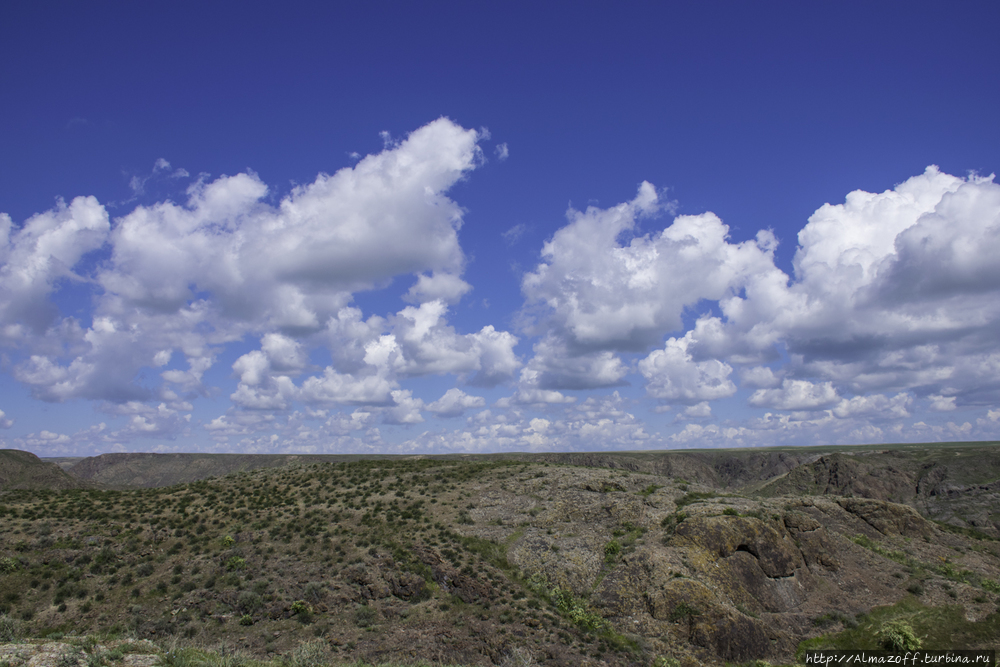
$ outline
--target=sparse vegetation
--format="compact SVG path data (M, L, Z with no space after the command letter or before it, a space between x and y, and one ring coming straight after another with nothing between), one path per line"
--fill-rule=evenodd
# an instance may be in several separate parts
M767 613L726 584L711 584L722 605L697 593L708 572L734 576L730 563L783 563L758 542L773 534L808 560L815 580L836 587L838 579L824 578L824 568L838 566L841 573L879 562L871 572L880 601L890 603L911 592L925 602L973 600L980 606L976 622L961 621L945 607L921 606L891 616L877 610L862 618L829 609L809 609L814 633L837 632L823 639L835 643L843 632L881 647L895 619L906 624L925 649L934 645L938 626L947 627L970 646L1000 630L988 606L997 594L995 544L970 533L931 526L909 535L844 532L848 514L834 499L822 499L824 523L806 526L811 508L787 497L761 499L734 486L712 488L696 466L684 473L689 481L642 472L498 458L397 458L302 462L279 468L254 470L166 487L145 489L8 490L0 494L0 636L72 639L74 632L165 641L164 664L236 667L354 663L373 647L415 659L473 650L497 663L557 654L564 665L597 658L611 664L677 665L694 658L696 641L710 641L728 613L783 634L780 612ZM119 645L102 640L78 655L90 667L120 667ZM643 636L627 620L648 614L680 626L668 636ZM449 644L434 638L446 628ZM932 539L947 534L946 549ZM883 512L884 503L864 511Z

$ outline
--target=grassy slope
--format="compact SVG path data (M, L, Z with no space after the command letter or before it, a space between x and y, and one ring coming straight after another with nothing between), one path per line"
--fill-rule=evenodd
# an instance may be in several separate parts
M82 486L80 481L69 475L53 463L41 460L34 454L18 450L2 449L0 453L0 491L10 489L64 489Z
M0 501L3 543L0 552L0 611L18 619L23 635L41 637L71 633L130 633L149 638L181 637L208 646L228 641L260 656L289 652L306 639L329 636L332 654L361 658L387 642L376 633L390 625L401 625L399 652L413 642L406 635L435 634L460 626L476 640L458 636L450 655L460 658L492 649L497 657L526 637L536 646L568 654L626 651L613 634L587 632L527 595L497 545L460 536L438 520L442 508L452 511L469 495L463 485L471 480L510 475L513 463L470 463L455 461L397 460L312 465L251 472L167 488L125 491L91 490L9 492ZM341 591L333 576L376 588L395 576L400 589L395 604L376 608ZM444 555L444 562L427 564L414 555L416 541ZM441 641L427 641L430 656Z

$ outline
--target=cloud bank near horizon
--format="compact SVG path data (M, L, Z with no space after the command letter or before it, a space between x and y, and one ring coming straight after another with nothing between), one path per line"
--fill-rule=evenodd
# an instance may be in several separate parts
M78 197L19 223L0 213L0 339L7 370L38 402L90 402L107 418L75 434L46 430L4 440L5 445L53 455L144 448L232 451L409 452L594 449L994 438L1000 428L1000 187L991 176L953 177L932 166L883 193L850 192L843 203L821 205L800 230L790 274L775 263L778 240L770 229L735 243L725 222L711 212L679 216L653 184L642 182L632 200L606 208L573 209L521 277L522 307L472 332L454 324L470 289L460 237L465 211L449 192L485 162L484 135L441 117L332 175L322 174L276 201L255 173L192 179L183 205L168 200L139 206L115 219L95 197ZM205 377L237 349L226 411L206 419L193 418L197 404L221 391ZM406 281L396 313L365 313L355 297L396 287ZM498 244L519 238L525 228L514 225L498 235ZM19 416L0 411L0 427L11 429Z

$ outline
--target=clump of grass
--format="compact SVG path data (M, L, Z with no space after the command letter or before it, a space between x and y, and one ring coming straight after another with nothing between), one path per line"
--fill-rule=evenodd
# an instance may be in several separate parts
M614 563L623 548L617 539L613 539L606 544L604 548L604 554L605 562L610 565Z
M20 623L16 620L5 613L0 615L0 641L7 642L11 642L19 638L20 632Z
M329 650L325 641L321 640L312 640L314 641L303 642L290 652L282 656L281 663L284 667L325 667L331 663Z

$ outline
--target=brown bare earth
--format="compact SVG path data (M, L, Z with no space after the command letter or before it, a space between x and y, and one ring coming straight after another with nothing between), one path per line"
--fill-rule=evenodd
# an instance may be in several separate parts
M881 623L903 619L927 648L995 648L1000 631L1000 453L992 442L949 446L450 457L237 457L193 455L105 455L71 465L79 483L106 488L3 487L0 506L0 634L56 642L75 636L238 650L261 659L278 659L305 645L321 650L328 661L512 664L511 659L557 665L682 665L792 661L804 647L879 648Z

